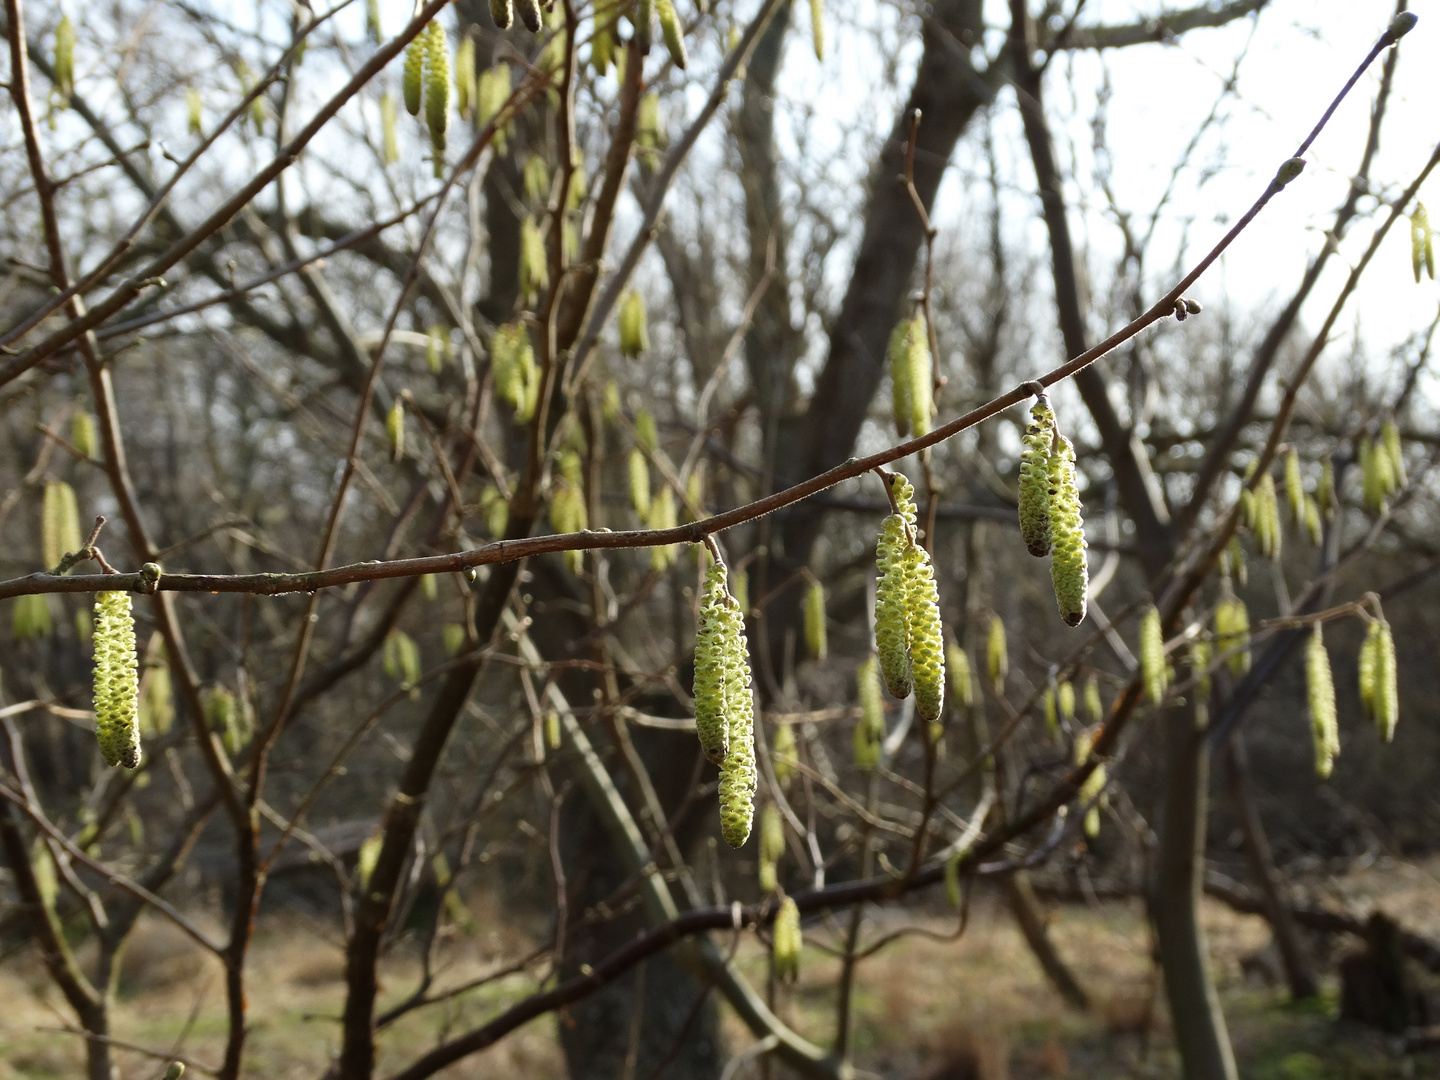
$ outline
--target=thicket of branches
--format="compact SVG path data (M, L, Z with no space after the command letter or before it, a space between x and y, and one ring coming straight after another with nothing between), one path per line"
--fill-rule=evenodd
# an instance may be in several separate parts
M115 962L142 912L173 921L222 966L229 1028L223 1060L193 1063L229 1080L245 1070L247 963L257 915L298 861L330 868L347 972L332 1075L420 1080L554 1011L573 1076L720 1074L717 1000L738 1011L764 1051L806 1077L851 1076L851 1004L867 958L899 936L866 923L867 908L954 905L960 934L973 881L996 879L1057 989L1083 1008L1087 992L1048 940L1030 876L1087 873L1145 893L1187 1076L1236 1075L1196 919L1209 824L1209 757L1224 753L1259 908L1292 944L1295 913L1260 823L1285 812L1281 854L1425 844L1439 733L1388 696L1398 666L1404 700L1431 693L1427 628L1408 604L1431 588L1435 413L1423 394L1436 323L1383 359L1329 348L1386 236L1413 239L1418 280L1434 245L1417 194L1440 159L1421 131L1375 168L1409 14L1354 12L1355 76L1345 87L1310 86L1316 130L1278 155L1252 206L1207 207L1229 230L1185 221L1199 256L1153 249L1239 92L1233 75L1206 107L1158 205L1141 214L1117 195L1101 100L1092 119L1094 176L1079 177L1055 95L1070 55L1173 46L1180 35L1270 15L1264 0L1199 5L1127 24L1099 23L1080 5L1009 3L1009 23L986 25L979 0L793 10L788 0L691 6L641 0L557 1L542 11L431 0L407 20L380 5L266 6L233 18L185 3L72 10L5 0L9 77L0 169L0 397L7 450L0 474L1 586L17 641L0 659L0 824L8 931L31 935L84 1040L91 1080L138 1060L109 1017ZM1302 167L1340 95L1369 96L1370 123L1299 281L1278 283L1275 311L1200 308L1193 286L1274 199L1308 199ZM543 913L543 939L496 970L532 972L537 990L414 1061L381 1060L390 1025L470 990L447 981L442 952L478 889ZM1048 465L1058 440L1022 441L1029 405L1043 392L1075 450L1089 549L1088 618L1062 623L1047 569L1017 545L1023 451ZM912 637L918 695L882 697L877 672L877 529L895 506L889 469L915 485L914 562L936 567L938 612L909 592L910 615L940 615L947 689L932 721L923 641ZM90 616L96 593L134 594L141 748L136 768L106 768L95 745L109 736L112 639ZM756 766L744 775L743 679L721 699L732 744L718 777L694 734L705 723L706 619L744 623ZM797 1032L776 1015L802 924L843 956L832 1032ZM853 121L826 121L836 102L796 98L786 73L836 49L868 79ZM1119 263L1082 258L1075 193L1102 206ZM376 964L397 948L423 957L420 983L380 1007ZM196 859L223 890L223 933L208 932L180 871ZM772 979L753 987L730 964L739 933L773 941ZM965 162L958 230L933 216L943 177ZM755 833L737 853L718 843L719 800ZM1245 730L1269 783L1258 815L1246 776ZM1311 960L1287 951L1292 989L1313 993ZM1051 487L1039 486L1059 546L1073 544ZM1038 209L1048 250L1020 238ZM706 571L723 558L733 608Z

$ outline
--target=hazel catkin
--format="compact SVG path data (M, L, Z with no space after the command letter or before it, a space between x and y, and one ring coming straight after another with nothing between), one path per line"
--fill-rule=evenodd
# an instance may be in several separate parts
M1328 653L1324 646L1322 627L1317 621L1312 630L1306 652L1306 677L1307 699L1313 735L1317 776L1324 778L1330 776L1335 758L1340 751L1334 683Z
M726 691L728 675L728 656L725 638L727 622L724 616L724 604L726 569L722 564L714 563L707 571L698 618L694 660L695 665L693 690L697 734L703 751L709 761L718 765L726 758L729 742L729 730L726 706Z
M782 901L774 921L773 932L772 959L775 977L782 982L793 982L798 978L802 945L802 934L798 907L793 899L787 896Z
M130 595L122 590L97 593L95 605L94 650L94 711L98 745L106 765L134 769L140 762L140 742L138 718L138 667Z
M1169 681L1166 663L1160 615L1157 609L1151 604L1143 614L1140 623L1139 636L1140 667L1145 692L1152 704L1159 705L1163 700Z
M1022 535L1028 551L1038 558L1051 553L1050 500L1050 455L1055 433L1055 419L1047 397L1042 395L1031 409L1031 422L1022 437L1023 448L1019 467L1018 490L1018 512Z
M1074 450L1069 440L1064 435L1058 435L1050 459L1050 527L1052 542L1052 580L1058 606L1063 620L1068 625L1076 627L1086 616L1088 586L1088 571L1082 513L1076 477Z
M729 737L729 747L720 771L719 794L723 838L732 849L742 847L750 833L753 819L753 802L757 784L757 772L754 744L754 708L749 661L742 616L732 597L724 596L725 642L727 663L726 702Z
M883 522L877 545L877 562L878 576L875 605L875 636L880 668L890 693L897 698L908 697L912 687L912 668L908 647L910 635L908 598L909 588L904 559L909 542L904 517L893 513Z
M911 543L904 554L908 591L909 641L912 678L917 711L923 720L932 721L937 720L943 707L945 678L943 631L941 624L937 586L929 554L917 544Z
M872 769L879 764L885 731L884 712L876 658L871 656L861 663L856 673L856 678L861 714L853 734L854 763L857 768L863 770Z

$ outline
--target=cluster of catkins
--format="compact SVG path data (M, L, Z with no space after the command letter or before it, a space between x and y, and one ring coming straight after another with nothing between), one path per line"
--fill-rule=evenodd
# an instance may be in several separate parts
M1358 450L1363 482L1363 499L1365 507L1374 514L1381 514L1386 511L1389 498L1407 485L1407 479L1399 431L1393 420L1386 420L1381 426L1378 440L1372 441L1368 435L1361 438Z
M914 690L916 710L922 719L933 722L939 718L943 704L945 681L945 649L939 610L938 592L929 553L915 541L916 512L913 487L903 475L896 473L887 478L897 512L884 519L877 543L877 568L879 572L875 606L875 633L880 672L891 695L902 699ZM862 682L862 710L865 690Z
M1030 553L1038 557L1050 554L1052 581L1061 617L1069 626L1076 626L1085 618L1089 579L1081 504L1079 498L1073 445L1058 429L1047 395L1041 394L1031 410L1031 423L1024 434L1020 468L1018 509L1023 538Z
M410 115L417 116L423 107L434 153L434 170L437 177L442 176L451 101L451 70L445 30L438 20L432 20L407 46L403 64L402 87L405 108Z
M754 709L750 670L742 610L728 588L726 566L716 560L707 571L699 610L695 648L694 695L697 733L705 756L720 767L719 799L723 839L732 847L742 847L751 832L757 783L757 770L754 743Z

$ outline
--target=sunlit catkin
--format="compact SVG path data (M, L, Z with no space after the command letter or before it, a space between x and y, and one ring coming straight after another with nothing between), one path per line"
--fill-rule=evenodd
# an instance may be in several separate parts
M1416 284L1421 283L1422 271L1427 272L1432 281L1436 279L1436 258L1433 239L1435 231L1431 228L1428 218L1428 213L1423 203L1417 203L1410 219L1412 265Z
M825 50L824 15L824 5L823 0L810 0L810 7L813 47L817 61L823 62Z
M875 605L875 635L880 668L890 693L897 698L908 697L912 686L912 670L908 647L910 635L908 598L909 590L904 558L910 542L906 534L905 520L901 515L892 514L883 521L877 545L877 567L878 575Z
M684 70L687 66L688 60L681 25L672 0L654 0L654 5L663 38L672 60L679 69Z
M529 303L533 303L539 294L549 287L549 271L543 236L538 225L533 218L527 216L521 221L520 240L519 283L520 290Z
M776 782L783 787L796 773L796 763L798 759L798 750L797 743L792 725L782 723L777 725L773 742L771 747L772 761Z
M876 658L872 656L863 661L855 673L861 714L854 731L854 762L857 768L864 770L872 769L879 764L885 729L883 704Z
M94 652L94 711L98 745L106 765L135 769L140 762L140 742L138 718L138 667L130 595L124 591L105 591L97 594L95 605Z
M649 465L644 453L639 447L632 447L628 457L628 482L630 498L637 515L643 521L648 519L652 500L650 480Z
M757 772L754 743L753 691L743 618L733 600L726 594L724 608L726 622L725 637L727 660L726 705L729 733L729 747L720 771L719 792L722 835L731 848L740 848L749 836L753 819L753 802L757 784Z
M1142 615L1139 627L1139 647L1141 675L1146 694L1152 704L1159 705L1163 699L1169 682L1165 654L1160 615L1157 609L1151 604Z
M638 445L648 453L654 453L658 445L658 435L656 422L652 413L647 409L643 407L637 411L634 422L635 436Z
M1086 836L1093 839L1098 835L1101 820L1100 811L1104 801L1104 792L1107 780L1106 765L1097 763L1079 788L1078 798L1085 811L1083 829ZM1078 766L1083 766L1089 761L1094 743L1100 732L1098 727L1078 733L1074 746L1074 763Z
M1052 540L1052 579L1058 607L1063 620L1068 625L1076 627L1086 616L1088 586L1088 570L1081 504L1079 499L1073 446L1065 436L1058 435L1050 460L1050 528Z
M929 554L917 544L911 543L904 554L908 588L909 640L912 677L917 711L923 720L937 720L943 708L945 680L943 629L941 623L937 585Z
M892 381L893 416L898 434L920 436L929 433L933 403L931 360L924 315L918 314L899 323L892 333L888 352Z
M1219 653L1227 655L1227 663L1232 676L1238 679L1249 671L1251 663L1248 610L1243 601L1232 596L1224 598L1217 606L1214 618L1216 637L1216 646Z
M1324 645L1321 623L1316 622L1313 627L1306 651L1306 678L1307 700L1311 722L1317 775L1324 778L1332 774L1334 759L1340 751L1334 683L1328 653Z
M67 13L63 14L55 30L53 66L55 88L58 95L64 103L68 104L74 89L74 57L75 35L73 25Z
M1282 555L1283 539L1277 491L1273 476L1268 470L1260 479L1256 488L1256 512L1261 524L1261 546L1262 554L1278 562Z
M1008 673L1008 654L1005 629L1003 622L998 615L992 615L987 637L987 672L996 694L1003 694L1006 677Z
M760 838L758 856L759 884L762 892L774 892L777 888L777 871L778 863L784 852L784 831L783 822L779 811L773 803L767 803L761 814Z
M1376 715L1375 706L1375 694L1380 632L1380 625L1378 621L1372 621L1367 624L1367 630L1358 655L1358 690L1364 714L1373 721Z
M1387 419L1382 423L1380 431L1381 443L1386 453L1389 469L1389 479L1392 485L1392 493L1404 488L1409 483L1404 462L1403 446L1398 428L1393 419Z
M772 960L775 977L782 982L793 982L798 978L802 945L802 934L798 907L793 899L787 896L782 901L774 921L773 930Z
M1020 461L1018 483L1018 511L1022 537L1030 554L1041 558L1051 551L1050 498L1050 455L1055 433L1055 419L1047 397L1041 396L1031 409L1031 421L1022 438L1023 448Z
M1380 448L1376 448L1368 436L1363 436L1359 444L1359 459L1363 482L1363 502L1367 510L1374 514L1383 514L1387 508L1388 480L1388 455Z
M1398 718L1398 680L1394 640L1390 625L1382 620L1379 624L1375 649L1374 668L1373 713L1378 734L1383 741L1388 743L1393 740Z
M726 699L729 657L725 635L728 625L725 613L725 589L726 567L716 562L707 571L698 618L695 646L695 667L693 691L697 734L704 754L712 763L720 764L727 755L729 739Z
M47 570L54 570L67 554L78 552L83 544L80 529L77 499L73 489L68 483L53 481L46 484L42 501L42 559Z
M947 647L947 666L952 704L956 708L968 708L973 704L974 696L972 669L967 652L956 643L952 642Z
M390 456L393 460L399 462L405 455L405 431L406 421L403 400L397 397L388 411L386 417L386 432Z
M70 425L71 443L84 458L94 460L98 458L99 448L98 431L94 415L82 409L77 409L71 416Z
M639 357L649 348L646 306L643 295L638 290L632 289L627 291L620 304L618 316L619 342L621 354L628 358Z
M1337 506L1337 501L1334 484L1334 474L1332 460L1327 457L1322 462L1320 479L1317 485L1315 499L1321 513L1326 520L1333 519Z
M1104 711L1097 676L1091 675L1086 681L1083 692L1083 699L1086 713L1089 720L1092 724L1099 724L1104 718Z
M804 605L804 627L806 643L812 657L818 660L826 659L828 651L824 586L816 579L810 585L806 593Z
M475 56L475 42L472 36L464 34L456 48L454 68L454 80L456 96L456 110L464 118L469 118L475 106L477 70Z
M662 530L675 528L678 522L677 510L672 489L667 485L661 488L658 494L652 499L650 514L646 524L651 530ZM677 544L658 544L650 548L652 569L663 571L675 562L677 551Z
M396 124L397 117L394 100L388 91L382 93L379 104L381 123L382 149L382 163L387 166L393 164L399 160L398 138Z
M403 99L406 110L411 116L418 116L422 105L424 82L424 64L428 39L427 30L424 29L407 45L402 68L402 81Z
M1304 524L1304 502L1305 496L1298 452L1293 446L1286 455L1284 466L1284 483L1286 498L1292 521L1299 526Z
M450 108L451 78L448 49L445 30L439 20L433 20L426 29L426 76L425 97L426 119L439 168L445 150Z

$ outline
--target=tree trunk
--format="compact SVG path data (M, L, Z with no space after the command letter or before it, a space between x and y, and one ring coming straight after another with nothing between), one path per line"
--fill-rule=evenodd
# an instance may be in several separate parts
M1165 780L1159 824L1160 839L1149 894L1149 904L1156 934L1177 1047L1181 1055L1185 1080L1239 1080L1219 999L1208 969L1206 946L1198 916L1204 869L1204 844L1208 799L1208 750L1205 733L1183 710L1170 709L1161 717L1164 726Z
M1249 867L1265 904L1266 917L1272 928L1281 957L1292 999L1301 1000L1313 997L1318 993L1318 986L1292 910L1284 880L1276 868L1250 787L1247 757L1241 734L1236 731L1226 743L1228 785L1230 801L1240 827Z

